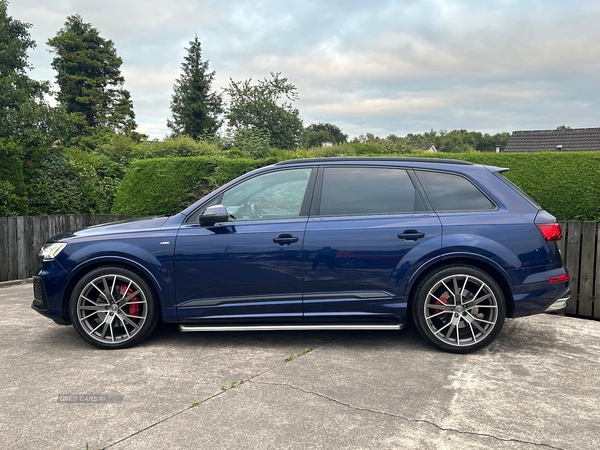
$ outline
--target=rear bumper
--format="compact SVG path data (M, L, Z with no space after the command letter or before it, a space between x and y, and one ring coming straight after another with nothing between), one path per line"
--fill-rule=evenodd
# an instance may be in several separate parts
M570 292L568 282L552 283L545 282L543 283L535 283L513 287L512 291L514 302L514 309L513 313L510 317L514 318L527 316L552 311L557 311L565 307L570 297Z
M545 312L553 312L558 311L565 308L570 298L570 289L567 289L566 291L561 298L559 298L546 309Z

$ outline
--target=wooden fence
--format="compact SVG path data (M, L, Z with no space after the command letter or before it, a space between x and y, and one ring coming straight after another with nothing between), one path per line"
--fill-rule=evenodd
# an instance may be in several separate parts
M63 215L57 216L22 217L0 217L0 281L24 279L33 276L36 253L47 239L59 233L77 229L92 225L112 222L125 219L134 218L134 216L110 215ZM561 222L563 229L563 239L558 243L563 259L569 271L571 279L571 300L564 313L581 317L600 319L600 293L600 241L599 222Z
M574 315L579 317L600 319L600 235L598 222L589 222L572 221L568 222L560 222L563 229L563 238L558 242L562 255L563 261L570 274L571 299L567 307L563 312L569 315Z
M23 279L33 276L36 255L42 245L51 237L57 234L82 228L88 226L128 219L135 216L113 215L96 215L85 214L81 215L74 215L11 217L0 217L0 282L5 281Z

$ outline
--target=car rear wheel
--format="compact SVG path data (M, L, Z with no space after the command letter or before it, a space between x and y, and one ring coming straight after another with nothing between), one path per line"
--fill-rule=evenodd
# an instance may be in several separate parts
M146 338L156 326L158 321L158 312L154 292L145 280L135 272L118 266L106 266L91 271L80 280L75 287L70 299L70 317L75 329L85 341L99 348L113 349L130 347L137 344Z
M504 296L496 281L485 272L475 267L463 265L453 265L444 267L434 272L421 281L416 290L412 311L415 324L426 340L444 350L455 353L466 353L478 350L490 344L497 336L501 330L505 319L506 309Z

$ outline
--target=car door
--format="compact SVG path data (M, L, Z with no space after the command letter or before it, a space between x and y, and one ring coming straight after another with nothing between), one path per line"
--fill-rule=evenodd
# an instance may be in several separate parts
M229 213L229 221L201 227L196 221L182 225L177 237L174 266L178 317L181 322L237 322L258 323L302 321L302 248L314 178L312 168L288 168L269 171L238 183L203 206L223 204Z
M351 322L358 323L395 322L405 313L407 301L401 294L406 281L419 265L435 256L441 245L441 225L437 216L429 207L411 171L393 167L343 166L320 167L312 206L306 230L304 245L304 322L321 323Z

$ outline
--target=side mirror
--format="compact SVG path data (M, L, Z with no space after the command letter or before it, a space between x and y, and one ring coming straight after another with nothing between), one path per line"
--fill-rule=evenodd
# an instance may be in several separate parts
M224 205L214 205L207 208L200 214L199 219L199 224L202 226L213 226L219 222L227 222L229 217L227 210Z

